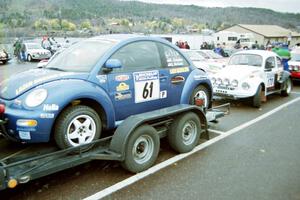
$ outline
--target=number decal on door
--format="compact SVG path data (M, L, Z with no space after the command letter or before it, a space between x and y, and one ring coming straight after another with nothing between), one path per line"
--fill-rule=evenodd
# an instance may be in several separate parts
M275 77L274 73L268 73L266 74L267 80L267 87L273 87L275 82Z
M150 82L146 82L143 90L143 98L146 99L149 97L151 98L153 94L153 83L152 81Z
M157 71L146 71L144 72L136 72L133 74L134 78L134 81L135 103L139 103L158 99L160 98L160 89L159 76L159 72Z

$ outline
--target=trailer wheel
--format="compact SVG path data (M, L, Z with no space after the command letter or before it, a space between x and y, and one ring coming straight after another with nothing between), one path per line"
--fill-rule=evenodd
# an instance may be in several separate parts
M55 127L54 138L58 146L62 149L81 145L90 143L94 140L98 139L101 133L102 127L101 121L98 115L94 110L87 106L81 105L76 106L67 108L58 118L56 122ZM81 150L86 151L92 147L92 145L88 145Z
M127 144L125 150L125 159L122 163L122 166L126 169L131 172L136 173L143 171L147 169L153 165L158 155L160 146L160 140L159 136L154 128L148 125L143 125L139 127L130 135L130 136Z
M191 151L197 144L199 140L201 132L201 125L199 117L194 113L190 112L190 113L183 114L175 118L175 119L171 125L171 126L167 135L170 146L176 151L180 153L183 153Z

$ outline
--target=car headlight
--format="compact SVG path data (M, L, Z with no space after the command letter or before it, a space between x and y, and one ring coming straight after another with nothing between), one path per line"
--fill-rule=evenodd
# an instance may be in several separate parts
M233 87L237 87L238 85L238 81L236 79L232 81L231 84Z
M223 82L225 86L226 84L226 86L230 85L230 82L228 78L225 78Z
M214 78L211 78L211 83L214 85L216 82L216 78L212 77Z
M242 88L245 90L247 90L251 87L250 86L247 82L243 82L242 84Z
M44 102L47 97L47 90L45 89L37 89L33 91L26 97L25 104L29 107L35 107L40 105Z
M218 85L221 85L222 83L222 79L220 78L219 77L216 81L217 86Z

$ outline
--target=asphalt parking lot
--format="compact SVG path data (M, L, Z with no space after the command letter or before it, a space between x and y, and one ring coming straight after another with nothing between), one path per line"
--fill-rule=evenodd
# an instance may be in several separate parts
M17 187L13 190L0 191L1 199L82 199L86 198L93 199L103 197L107 199L243 199L285 199L300 200L300 125L298 121L300 114L300 83L295 83L293 92L288 98L277 95L270 96L260 109L253 108L245 102L231 101L231 114L224 117L216 124L210 124L210 134L212 139L208 141L201 141L194 151L190 153L177 155L168 145L166 141L162 141L160 154L155 166L144 172L136 175L126 171L116 162L96 161L42 178ZM0 65L0 79L5 79L15 73L35 67L37 63L18 63L13 60L7 65ZM216 102L216 105L224 102Z

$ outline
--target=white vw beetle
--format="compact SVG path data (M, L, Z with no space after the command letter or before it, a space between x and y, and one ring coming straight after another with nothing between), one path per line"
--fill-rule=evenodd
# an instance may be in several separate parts
M235 99L248 98L251 100L254 107L260 107L262 101L266 101L266 96L276 92L280 92L282 96L287 96L290 94L292 87L292 83L289 72L283 70L283 66L280 57L276 54L270 51L256 50L250 50L246 51L241 51L236 53L231 56L228 65L213 76L211 80L213 85L213 89L215 98Z

